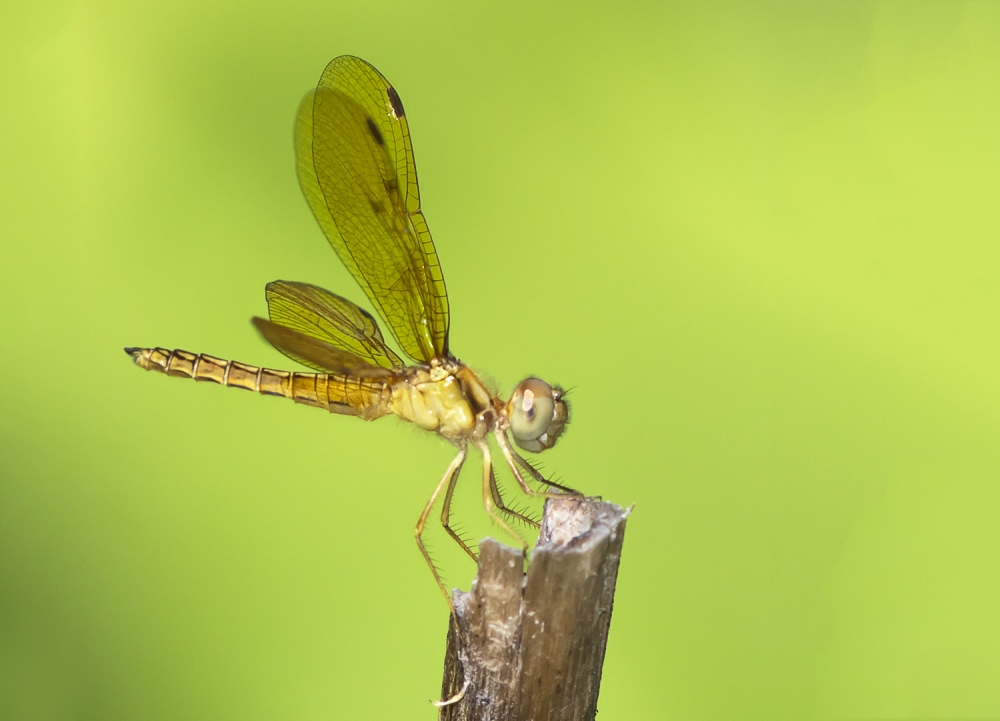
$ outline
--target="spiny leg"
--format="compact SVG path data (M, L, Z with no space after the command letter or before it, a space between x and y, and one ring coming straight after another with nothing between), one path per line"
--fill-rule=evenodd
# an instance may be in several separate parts
M462 444L458 454L449 466L425 507L418 521L415 531L415 537L420 550L445 597L450 610L450 621L453 627L456 657L461 658L463 640L456 610L437 569L429 555L422 541L422 533L428 516L443 486L447 483L447 489L442 512L442 524L447 532L477 561L479 561L468 547L447 524L453 492L468 452L467 446ZM464 696L472 680L466 677L460 690L450 698L438 701L431 701L432 705L440 708L449 706L460 701Z
M584 495L576 490L545 478L530 462L511 448L515 461L531 475L534 480L549 487L558 489L568 495L579 496Z
M497 484L495 472L491 464L490 473L490 489L493 500L499 511L512 517L520 520L531 527L538 528L540 525L538 521L519 512L507 506L504 501Z
M450 483L451 478L457 476L457 472L461 467L467 455L467 446L462 445L458 454L449 466L423 510L415 527L415 540L448 604L454 619L455 617L455 610L451 599L437 569L425 547L422 537L427 518L439 494L446 484Z
M449 524L451 507L453 494L460 474L461 464L459 464L448 485L443 502L441 517L441 523L445 530L461 547L472 559L473 561L478 563L478 558L468 545L452 528Z
M503 431L498 428L495 432L495 436L510 469L522 491L529 496L545 498L567 498L567 492L552 493L534 490L529 486L521 473L515 458L520 458L513 450ZM539 480L547 485L552 485L525 461L524 462L528 467L529 472L535 480ZM573 491L574 496L582 497L582 494Z
M488 513L501 529L505 531L512 537L520 541L523 551L527 554L528 547L527 542L504 521L495 511L491 485L492 473L492 465L488 443L484 439L476 445L483 454L483 503Z

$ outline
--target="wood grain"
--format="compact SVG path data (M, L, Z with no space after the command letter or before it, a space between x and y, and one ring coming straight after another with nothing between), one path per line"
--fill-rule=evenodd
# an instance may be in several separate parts
M595 716L626 520L629 511L609 503L587 499L566 498L547 501L541 531L525 575L523 552L486 538L480 546L479 572L469 592L453 591L461 642L457 645L454 622L450 625L441 698L451 698L466 686L462 700L441 708L439 718L448 721L591 721Z

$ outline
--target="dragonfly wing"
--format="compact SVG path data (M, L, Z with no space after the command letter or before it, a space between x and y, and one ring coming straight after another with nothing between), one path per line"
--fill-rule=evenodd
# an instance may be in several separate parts
M267 330L255 321L257 328L271 344L290 357L311 367L334 372L340 372L352 363L398 371L404 367L402 359L387 346L376 321L370 314L350 301L314 285L288 281L274 281L267 285L265 291L270 319ZM268 327L284 328L288 333ZM310 339L317 342L306 343Z
M306 95L299 108L295 129L298 175L303 192L326 237L387 324L404 353L421 362L448 355L449 306L443 276L431 236L421 212L415 162L405 113L396 91L377 70L359 58L344 55L329 63L315 91Z
M259 317L253 317L252 323L266 340L278 350L291 359L322 373L328 373L359 378L380 378L392 376L394 371L378 366L374 366L356 355L318 339Z

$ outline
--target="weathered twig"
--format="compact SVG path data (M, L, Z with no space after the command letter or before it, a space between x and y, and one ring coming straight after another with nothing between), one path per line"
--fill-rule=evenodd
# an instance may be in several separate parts
M568 498L547 501L540 536L525 575L523 552L486 538L481 544L478 575L469 592L453 591L462 643L456 645L454 623L450 627L441 698L451 698L465 688L461 701L441 708L439 719L450 721L592 721L595 715L627 511L615 505L591 500Z

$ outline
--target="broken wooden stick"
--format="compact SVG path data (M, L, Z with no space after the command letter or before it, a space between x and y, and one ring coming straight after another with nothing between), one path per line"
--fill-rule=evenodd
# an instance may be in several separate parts
M523 552L488 538L481 542L478 573L469 592L453 591L461 643L456 644L455 624L450 622L441 698L452 698L465 689L461 699L440 709L439 719L446 721L592 721L595 716L625 525L629 511L609 503L580 498L548 499L538 541L525 574Z

